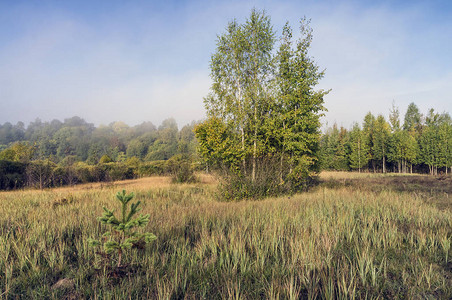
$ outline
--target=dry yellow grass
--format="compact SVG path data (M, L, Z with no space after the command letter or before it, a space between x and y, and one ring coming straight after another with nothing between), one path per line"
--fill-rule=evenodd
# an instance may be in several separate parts
M169 176L155 176L151 177L147 177L143 178L119 181L80 184L72 186L66 186L41 190L30 188L21 190L9 191L0 191L0 202L3 197L8 197L8 195L18 195L23 196L41 194L55 194L63 196L76 193L92 191L111 190L117 191L123 189L137 191L143 191L151 189L155 190L158 189L166 189L173 185ZM199 184L209 186L211 187L217 185L217 180L213 175L202 173L198 173L197 176L199 180ZM187 186L187 184L176 185L182 187Z
M219 202L212 197L216 182L213 177L200 173L200 184L171 184L168 177L153 177L108 184L86 185L40 191L29 190L0 193L0 288L11 298L138 298L159 299L182 298L193 299L232 298L247 299L266 298L270 299L327 298L441 298L448 299L451 295L450 249L452 218L450 211L441 211L426 202L422 195L407 192L359 190L350 185L330 188L325 185L306 193L257 201ZM157 235L158 239L143 252L131 251L124 260L133 267L130 275L114 279L103 270L101 258L87 244L87 238L100 238L105 229L97 222L103 207L118 208L115 193L122 189L136 193L136 200L142 201L143 213L150 213L150 221L145 230ZM66 291L51 290L52 285L64 278L72 280L76 288ZM322 175L337 180L344 176L362 176L375 174L350 174L328 172Z
M384 173L363 172L359 173L359 172L334 171L323 171L320 173L320 177L322 180L335 179L349 179L372 178L377 178L395 176L427 176L429 175L412 174L400 173L390 173L382 174Z

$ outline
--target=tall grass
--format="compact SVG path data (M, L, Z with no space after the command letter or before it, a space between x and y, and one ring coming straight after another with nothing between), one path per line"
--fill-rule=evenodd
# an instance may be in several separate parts
M87 237L99 238L104 230L96 218L101 215L102 206L112 207L116 205L114 195L119 189L119 185L39 191L0 192L0 298L71 298L230 299L317 299L438 298L449 299L452 295L452 274L450 252L450 244L452 233L452 213L448 210L440 210L429 204L420 196L410 193L358 191L349 187L333 189L321 187L314 191L289 197L273 198L260 201L219 202L213 197L215 184L207 180L197 184L172 185L162 178L161 184L149 185L149 179L120 183L122 187L134 192L143 205L143 213L149 213L151 221L145 229L156 234L158 239L144 251L132 251L122 259L128 266L124 274L116 275L107 268L103 258L88 247ZM55 288L55 283L64 278L71 280L72 284L64 288Z

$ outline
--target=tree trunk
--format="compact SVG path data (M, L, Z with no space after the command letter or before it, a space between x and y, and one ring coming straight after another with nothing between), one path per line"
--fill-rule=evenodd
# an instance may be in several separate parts
M256 181L255 180L256 174L256 168L257 150L257 107L255 103L254 112L254 123L255 121L254 128L254 133L253 152L253 156L252 175L252 182Z
M242 118L243 113L242 100L242 92L240 83L238 79L236 81L237 91L238 95L237 96L237 102L239 110L239 114ZM243 119L240 124L242 149L243 153L245 150L245 143L244 128ZM244 175L246 175L246 159L244 155L242 162ZM237 67L239 70L238 66Z
M283 171L282 173L283 165L284 149L284 137L283 135L282 149L281 153L280 166L280 183L284 182L283 181ZM285 123L283 120L283 125L284 131L285 133Z
M252 182L256 181L255 180L256 172L256 158L257 148L257 144L256 140L254 140L253 151L253 157L252 174Z
M244 129L242 126L241 131L241 139L242 147L242 151L245 151L245 140L244 133ZM246 159L244 155L242 162L244 175L246 175Z
M280 174L279 178L280 176L280 183L284 182L283 181L282 171L283 167L283 154L281 154L280 163L280 169L279 174L280 172L279 176Z
M359 173L361 173L361 161L360 157L361 159L360 154L360 142L358 139L358 165Z
M122 252L120 248L118 251L118 260L117 267L119 268L121 265L122 256Z

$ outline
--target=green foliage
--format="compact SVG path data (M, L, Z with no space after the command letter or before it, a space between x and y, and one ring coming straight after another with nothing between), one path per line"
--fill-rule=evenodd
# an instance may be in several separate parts
M28 185L37 188L41 189L49 187L55 184L55 175L54 171L57 165L47 159L45 160L36 160L29 163L26 168L27 180Z
M128 126L122 122L114 122L107 126L102 125L96 128L91 124L78 117L73 117L62 122L55 120L48 122L43 122L38 119L26 128L20 123L14 126L8 123L0 126L0 140L8 141L8 144L0 144L0 160L15 161L33 165L27 170L36 169L37 163L32 161L49 161L58 165L51 168L50 178L43 186L57 186L100 181L120 180L155 175L169 175L172 171L167 161L172 157L178 155L184 155L189 160L191 165L196 158L196 151L197 143L192 130L196 123L184 126L179 132L175 119L165 119L157 129L150 121L133 127ZM19 176L24 179L24 185L35 186L40 186L34 178L29 176L25 172ZM4 188L20 187L19 180L17 185L13 184L5 184Z
M25 131L24 123L23 122L19 122L15 125L10 124L12 123L6 122L4 125L0 124L0 145L7 145L14 142L20 141L24 139Z
M350 134L350 155L349 153L350 167L353 169L359 169L359 173L363 167L366 166L370 158L369 148L367 146L364 133L360 128L358 124L355 124Z
M390 135L390 126L382 115L378 115L376 119L374 124L373 141L372 140L373 148L372 147L373 154L373 158L381 163L382 168L382 172L385 173L386 171L386 160L388 153L388 142Z
M104 164L113 162L113 161L109 156L105 154L105 155L102 156L99 161L99 164Z
M418 108L414 103L410 103L407 109L404 119L403 129L407 131L409 131L413 129L417 131L418 132L420 132L422 127L422 116Z
M240 136L237 134L223 122L220 118L213 116L204 122L197 125L194 129L195 134L198 141L198 150L202 158L204 159L204 163L211 167L218 168L224 167L233 170L238 170L245 156L245 153L239 142Z
M113 210L110 210L104 207L104 214L98 219L102 224L110 226L111 230L104 233L104 237L107 237L108 240L103 243L103 248L106 254L111 254L115 252L118 254L117 267L121 266L122 254L133 247L143 243L148 244L157 238L153 233L140 233L136 231L136 228L141 227L145 227L149 220L150 214L135 216L141 209L138 207L141 202L131 203L130 210L128 210L128 205L135 195L133 193L127 194L125 190L121 191L116 194L117 199L121 204L121 216L116 217ZM89 241L90 245L95 246L101 245L101 241L90 239Z
M347 130L342 127L338 129L335 123L331 129L330 127L323 136L321 140L321 165L322 169L343 170L349 170L348 149L348 141Z
M304 174L299 178L284 176L287 181L282 181L280 175L281 165L280 167L281 160L276 157L268 157L266 158L259 158L258 166L254 180L249 176L244 175L245 172L236 172L230 169L224 169L220 171L221 173L220 183L218 187L217 199L221 201L235 201L243 199L251 199L256 200L271 196L276 196L282 194L288 194L300 189L296 184L303 185ZM290 175L295 177L299 170L292 170ZM286 173L289 173L289 169L286 163L283 167ZM249 167L247 171L249 173L251 171Z
M198 181L195 175L194 170L189 159L183 156L173 156L168 162L170 172L173 183L193 183Z
M131 140L127 148L127 156L132 157L137 157L141 159L145 157L147 149L146 146L145 142L138 139Z
M18 188L20 188L24 186L26 182L25 170L27 165L24 163L7 160L0 160L0 190L8 190Z
M376 118L369 112L364 119L362 133L356 123L351 131L339 131L335 125L327 129L321 140L321 161L323 169L344 170L344 163L349 165L353 169L372 168L374 172L379 170L383 172L390 171L404 173L415 171L435 175L440 172L447 173L452 170L452 120L448 113L438 114L431 108L424 119L415 104L411 103L406 114L403 129L400 125L398 108L394 105L389 116L389 124L381 114Z
M35 153L36 149L36 148L28 143L24 142L15 142L9 147L1 152L0 153L0 160L7 160L19 162L29 162L33 157Z
M274 53L276 39L269 17L265 13L253 9L249 17L244 24L238 24L235 20L229 23L225 33L218 37L216 50L211 59L211 77L213 81L210 94L204 99L209 119L195 128L195 133L199 143L199 152L207 166L227 169L231 174L226 177L235 179L230 183L234 185L238 177L246 186L258 180L258 171L266 166L259 165L275 158L279 159L274 182L257 189L251 188L246 190L266 190L268 195L273 194L273 190L281 182L293 184L293 188L302 186L301 182L309 182L301 176L314 176L319 168L318 150L320 119L323 109L323 97L329 92L314 89L324 74L308 54L312 39L312 31L307 20L302 18L300 25L301 38L293 43L291 30L288 24L284 27L279 51ZM247 192L242 194L251 195Z

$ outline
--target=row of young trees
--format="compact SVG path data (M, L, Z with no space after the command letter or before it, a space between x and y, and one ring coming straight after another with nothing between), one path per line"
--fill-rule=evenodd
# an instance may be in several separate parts
M276 40L269 16L262 12L253 9L250 16L243 25L234 20L228 24L225 32L218 37L216 50L211 59L211 73L212 83L211 92L204 100L209 119L195 128L201 155L207 165L225 169L237 177L237 185L227 190L241 190L247 196L254 196L256 192L247 190L262 184L259 188L266 193L277 192L278 187L285 186L292 190L302 188L308 179L318 170L318 142L320 135L320 117L324 109L323 98L328 91L314 89L324 74L308 54L312 39L312 31L307 20L303 18L300 24L300 39L293 41L292 30L288 24L284 26L278 47L275 52Z
M448 174L448 168L452 173L452 120L448 113L438 113L431 109L426 115L422 115L415 104L411 103L408 107L402 126L400 120L399 109L393 105L387 122L383 114L376 117L369 112L365 117L361 126L355 122L351 130L334 126L326 130L321 139L321 162L323 169L348 170L359 170L365 169L375 172L380 171L384 173L388 171L403 173L411 172L418 172L436 174L440 171Z

